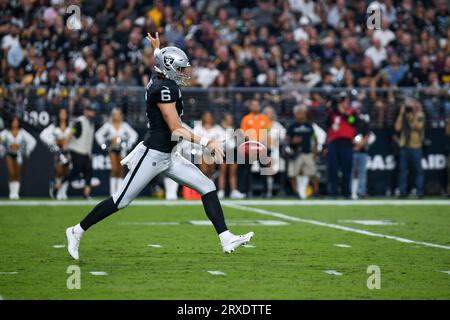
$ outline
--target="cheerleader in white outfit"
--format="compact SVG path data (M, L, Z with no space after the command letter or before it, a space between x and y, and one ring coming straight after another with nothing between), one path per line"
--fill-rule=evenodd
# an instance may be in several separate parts
M195 134L215 141L219 140L223 140L225 133L221 126L215 124L215 122L211 112L207 111L202 114L201 124L195 125L193 131ZM214 175L216 172L217 166L215 162L210 159L203 153L203 149L196 146L196 154L201 158L195 161L198 161L200 170L210 179L214 180Z
M111 113L110 121L107 122L96 132L95 137L96 141L103 150L108 150L111 163L110 186L110 194L112 195L116 193L122 182L125 176L125 170L123 166L121 166L120 162L126 155L128 151L132 149L138 138L137 132L127 123L123 119L123 115L119 109L113 109Z
M55 156L55 181L51 183L50 190L50 196L53 197L55 190L57 200L67 200L67 191L69 183L67 178L70 171L70 155L68 151L68 144L71 137L71 129L68 120L68 114L67 110L62 108L59 111L56 125L52 124L42 131L39 138L48 146L50 150Z
M280 155L280 141L284 141L286 134L286 130L282 124L277 121L277 116L276 112L273 107L268 106L262 111L271 121L271 127L269 132L270 140L270 149L271 163L270 168L271 174L266 176L267 182L267 192L266 197L270 199L273 195L274 176L281 170L285 170L285 163L284 159Z
M14 200L19 199L20 181L20 174L21 166L24 157L28 157L34 149L36 145L36 139L26 131L20 127L20 123L19 119L16 115L12 120L9 129L6 129L0 132L0 142L4 147L6 153L5 156L6 165L8 173L9 187L9 199Z

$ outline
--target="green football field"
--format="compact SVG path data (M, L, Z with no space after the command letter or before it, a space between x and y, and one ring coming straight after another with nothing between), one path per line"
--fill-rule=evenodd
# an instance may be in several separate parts
M223 254L217 237L199 203L153 201L140 201L90 229L83 237L80 248L80 261L73 261L66 252L65 228L79 222L93 205L81 201L69 202L38 201L0 202L0 295L2 299L450 299L450 201L408 202L360 202L318 201L304 202L282 201L224 202L224 210L230 229L235 233L256 232L252 242L229 255ZM74 283L80 284L80 289L73 288Z

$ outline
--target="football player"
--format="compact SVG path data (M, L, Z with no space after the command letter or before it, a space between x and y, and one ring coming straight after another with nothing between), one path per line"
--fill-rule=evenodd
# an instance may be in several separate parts
M234 235L227 228L214 183L209 179L192 163L183 157L177 152L172 152L179 141L184 139L204 147L220 163L224 156L220 142L199 136L182 126L181 118L183 114L183 103L180 85L185 85L185 81L189 78L185 72L190 65L188 57L181 49L174 47L166 47L160 50L160 43L158 33L154 39L149 33L147 38L150 42L154 50L156 75L152 77L146 88L145 96L147 106L148 130L145 138L121 163L127 165L130 169L118 191L112 196L101 202L77 225L67 228L66 232L69 253L75 260L79 259L78 250L81 238L86 231L93 225L121 209L127 207L149 182L158 175L168 177L201 193L204 210L214 226L219 237L224 253L230 253L240 246L250 241L254 234L253 231L243 235Z

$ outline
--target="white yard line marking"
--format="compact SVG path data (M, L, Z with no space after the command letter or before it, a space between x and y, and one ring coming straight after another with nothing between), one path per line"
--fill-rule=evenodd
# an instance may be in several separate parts
M94 276L104 276L108 275L108 273L103 271L91 271L90 274L92 274Z
M180 222L155 222L147 221L143 221L141 222L120 222L117 224L124 225L146 225L150 226L171 225L180 225Z
M415 200L407 200L388 199L384 200L299 200L225 200L221 202L224 204L271 206L375 206L382 205L405 206L425 206L429 205L442 206L450 206L450 200L433 200L429 199ZM98 200L69 200L65 201L47 200L20 200L14 201L4 200L0 201L0 206L90 206L95 205L100 201L100 197ZM131 205L138 206L197 206L203 203L200 201L174 200L134 200Z
M0 272L0 275L13 275L18 274L18 272Z
M245 244L247 245L243 245L242 247L249 248L256 248L256 246L255 245Z
M341 276L344 274L335 270L325 270L324 272L328 274L337 276Z
M352 232L369 236L376 237L384 238L401 242L406 243L412 243L432 247L450 250L450 246L436 244L418 241L408 239L394 236L381 234L359 229L347 227L335 224L325 223L320 221L309 219L305 219L299 218L276 212L263 209L249 207L238 205L232 204L227 204L228 207L240 210L258 213L263 215L270 216L291 221L305 223L331 228Z
M214 271L207 270L209 271L206 271L212 275L220 275L225 276L226 274L224 272L216 270Z
M349 223L351 223L365 225L379 226L380 225L384 226L395 225L400 225L405 223L392 222L394 221L386 220L338 220L338 222Z
M346 244L334 244L334 246L341 248L351 248L351 246Z
M164 246L157 244L148 244L149 247L157 248L161 248Z
M227 220L227 225L232 226L281 226L288 225L290 224L284 221L270 220ZM212 225L211 221L207 220L192 220L187 222L191 223L190 224L198 226L210 226Z
M62 245L54 245L51 247L56 248L58 249L59 248L65 248L65 245L61 244Z

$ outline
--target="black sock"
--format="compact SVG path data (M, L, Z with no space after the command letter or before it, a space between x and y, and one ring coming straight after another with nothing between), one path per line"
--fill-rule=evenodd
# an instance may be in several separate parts
M217 191L212 191L202 196L202 200L205 212L210 220L213 224L218 234L228 230L227 226L226 226L222 208L217 195Z
M118 209L111 196L96 205L91 211L80 223L81 228L85 231L88 230L91 226L104 219L110 215L118 211Z

